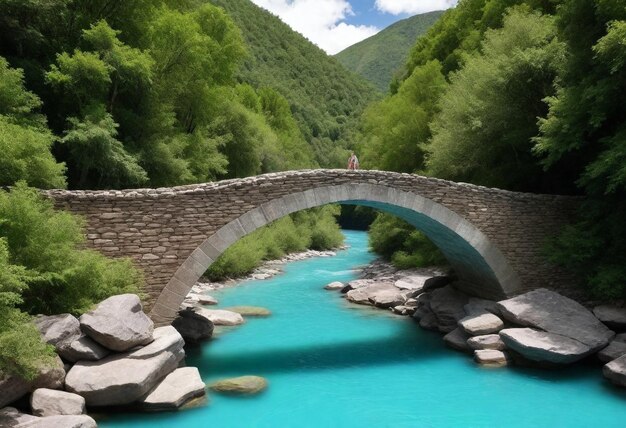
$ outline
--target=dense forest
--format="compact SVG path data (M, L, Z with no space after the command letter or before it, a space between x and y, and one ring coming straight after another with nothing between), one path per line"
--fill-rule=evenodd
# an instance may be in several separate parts
M348 71L336 60L314 45L275 16L247 0L211 0L211 2L224 8L240 28L249 49L249 54L237 74L238 79L255 87L272 87L288 100L294 117L304 137L313 149L315 161L322 167L343 167L348 156L347 149L353 146L356 121L368 103L380 96L375 88L359 76Z
M626 108L623 103L626 86L626 7L623 0L461 0L456 8L447 11L412 48L402 77L391 85L391 95L367 108L361 123L362 161L364 167L418 173L448 179L521 191L584 195L587 201L581 210L577 222L546 245L546 257L574 271L593 296L603 298L626 297L626 179ZM396 248L419 254L422 245L408 234L410 227L396 220L396 226L405 229L407 238L396 243ZM392 232L377 237L374 245L383 246L394 239ZM373 224L375 228L388 219L381 217Z
M406 18L393 24L374 35L339 52L335 57L347 68L355 72L374 84L383 93L388 92L390 83L399 69L403 66L407 59L410 50L415 43L417 38L425 33L438 19L444 11L434 11Z

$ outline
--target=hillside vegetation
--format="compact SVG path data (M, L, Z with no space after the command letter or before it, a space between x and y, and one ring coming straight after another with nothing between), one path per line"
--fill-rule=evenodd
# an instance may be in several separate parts
M606 298L626 297L626 178L626 108L622 100L626 89L626 8L621 0L461 0L456 8L447 11L412 48L406 67L406 74L393 85L391 95L367 108L362 121L362 164L367 167L426 174L448 179L521 191L585 195L587 199L576 224L567 228L547 246L546 257L571 269L594 296Z
M256 45L246 45L244 33L223 9L200 0L32 0L26 1L0 0L0 186L12 186L0 191L0 377L7 373L29 378L53 355L31 322L31 315L70 312L78 315L106 297L124 292L141 293L142 275L128 259L112 260L85 248L83 219L56 210L33 188L131 188L141 186L170 186L291 169L319 166L313 147L327 145L321 152L331 158L336 146L341 158L345 154L339 147L344 126L373 93L366 84L360 83L332 59L316 70L324 55L304 48L301 60L311 58L314 65L300 63L303 78L298 77L289 58L267 58L272 67L266 74L290 76L293 82L307 81L307 94L292 98L300 103L300 111L269 82L240 79L245 58L263 58L267 53L255 53ZM295 244L278 246L282 252L309 246L334 247L343 240L331 209L295 214L273 228L280 231L310 229L318 232L299 236ZM325 88L315 84L306 72L330 76L336 83ZM315 116L315 112L326 112L321 103L336 98L334 114ZM241 267L219 264L224 275ZM257 264L269 251L257 251L252 260ZM262 232L245 241L256 248ZM306 42L284 30L279 37ZM258 8L250 22L266 19ZM314 138L308 129L320 129Z
M305 138L314 149L316 161L323 167L343 167L347 158L346 148L353 142L352 133L354 123L367 104L378 96L376 89L359 76L348 71L338 62L302 36L294 31L277 17L258 7L248 0L209 0L214 4L224 8L241 30L248 47L248 56L244 61L243 66L236 75L238 79L255 87L270 87L274 89L289 101L291 111Z
M347 68L355 72L374 84L382 92L388 92L390 83L395 74L403 67L407 59L409 52L415 43L417 38L425 33L443 13L443 11L436 11L418 15L396 22L373 36L347 48L334 56Z

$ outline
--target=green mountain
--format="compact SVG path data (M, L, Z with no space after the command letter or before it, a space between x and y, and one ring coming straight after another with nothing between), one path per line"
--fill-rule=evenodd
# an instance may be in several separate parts
M341 166L345 161L345 148L350 144L349 137L352 125L368 103L379 96L375 87L361 77L345 69L340 62L327 54L269 12L255 5L250 0L209 0L213 4L223 7L241 30L248 47L248 57L239 72L238 79L255 87L270 87L276 90L288 100L293 114L306 140L314 147L316 159L322 166Z
M344 66L362 76L374 84L383 92L387 92L394 73L405 63L409 52L418 37L425 33L443 13L443 11L435 11L414 16L397 22L373 36L347 48L335 56Z

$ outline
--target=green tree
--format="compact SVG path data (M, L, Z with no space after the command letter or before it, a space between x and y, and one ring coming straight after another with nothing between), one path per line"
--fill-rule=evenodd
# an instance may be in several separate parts
M446 86L445 80L441 72L440 64L435 60L415 69L413 73L404 83L396 94L368 108L364 115L362 157L362 164L366 167L403 172L415 172L423 169L427 143L431 135L429 124L437 110L437 101Z
M56 162L50 151L54 138L47 128L44 117L37 112L41 104L40 99L33 93L25 89L23 70L10 68L6 60L0 56L0 151L2 155L0 159L0 185L11 185L19 180L26 180L29 184L43 188L64 188L66 184L64 175L65 165Z
M502 29L486 31L480 52L467 57L464 67L450 77L451 83L439 101L440 112L432 122L433 137L429 146L428 172L436 177L516 190L535 191L554 190L558 184L555 179L549 181L551 188L543 188L544 176L532 151L533 139L538 133L537 118L545 115L548 110L543 98L554 94L554 81L565 57L565 46L557 40L554 18L521 8L514 8L505 16Z
M126 292L138 292L142 277L129 260L110 260L92 250L80 249L85 240L81 221L69 213L54 210L51 201L45 199L34 189L29 188L22 182L18 182L10 192L0 190L0 238L5 240L9 253L9 262L14 265L22 266L28 274L24 279L26 286L21 292L23 302L19 305L25 312L50 314L67 312L79 314L87 310L95 303L109 296Z

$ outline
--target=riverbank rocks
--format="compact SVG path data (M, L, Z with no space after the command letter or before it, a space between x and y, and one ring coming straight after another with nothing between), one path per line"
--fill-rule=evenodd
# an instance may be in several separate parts
M10 407L0 408L0 427L5 427L9 428L21 426L24 426L24 424L34 421L40 418L31 415L19 412L16 408Z
M88 337L84 335L77 339L58 348L57 351L62 358L73 363L82 360L87 360L96 361L108 356L111 352Z
M172 322L172 326L178 331L186 342L195 343L211 338L214 330L214 325L208 318L196 313L194 308L189 308L179 311L177 318Z
M451 277L444 275L439 275L435 273L431 274L425 273L415 273L400 277L394 284L397 288L419 292L426 292L445 286L451 282Z
M146 346L127 353L112 355L98 361L80 361L69 370L66 379L66 389L84 397L88 406L99 406L120 405L132 403L143 396L168 374L175 370L184 356L183 346L184 342L180 334L171 326L154 329L154 342Z
M218 381L211 385L211 389L217 392L228 394L241 395L245 395L256 394L266 389L268 384L267 380L262 377L256 376L242 376L240 377L226 379Z
M429 306L437 320L438 328L441 332L446 333L453 331L457 326L458 322L466 316L464 307L468 302L468 296L452 287L451 284L430 292L431 296Z
M473 336L485 335L486 334L496 333L504 327L504 323L500 318L493 314L485 311L481 313L466 316L459 321L458 325L469 334Z
M31 397L30 402L33 415L42 417L60 415L80 415L85 413L86 404L84 398L76 394L62 391L41 388L34 391Z
M235 306L233 307L229 307L224 310L226 310L237 313L245 317L267 317L271 315L271 311L266 308L255 306Z
M152 341L153 321L143 312L141 303L138 296L133 294L124 294L111 297L103 301L93 310L84 314L80 318L80 324L83 331L98 343L109 349L120 352L126 351L134 347L147 344Z
M38 374L33 381L28 381L20 377L7 375L0 372L0 408L5 406L19 399L28 393L38 388L58 389L62 388L65 380L66 374L63 363L58 356L51 360L49 364L40 366L38 370Z
M622 333L615 336L615 337L608 346L600 351L597 355L599 360L606 363L621 357L626 354L626 333Z
M467 340L467 346L473 350L497 350L502 351L506 349L506 345L498 334L490 334L486 335L483 335L472 337Z
M605 378L606 378L614 384L619 386L626 387L626 355L625 355L606 364L603 368L603 374Z
M593 349L586 345L576 340L569 337L554 333L527 328L512 328L501 330L499 334L506 346L520 354L527 359L539 362L546 362L560 364L565 364L574 362L582 359L592 353Z
M371 305L378 294L382 296L385 294L392 294L392 298L394 294L400 295L400 291L391 283L374 283L360 286L347 292L346 299L354 303L360 304ZM403 302L403 301L391 306L396 306Z
M514 298L498 302L502 315L508 320L518 325L532 327L578 341L588 347L590 353L605 347L615 334L598 320L591 312L575 301L547 289L538 289Z
M626 331L626 307L618 307L606 305L602 305L594 308L593 311L594 315L602 322L610 328L621 332Z
M82 335L79 320L70 314L60 314L58 315L47 316L41 315L37 316L34 321L42 336L44 341L54 346L58 349L65 343L69 343L77 339Z
M144 397L139 400L140 406L148 410L169 410L178 408L189 400L205 394L205 385L200 376L198 369L194 367L184 367L177 369L168 375L153 389Z
M497 350L490 350L476 350L474 353L474 358L477 363L484 366L493 367L502 367L508 365L508 357L505 352Z
M357 280L350 281L341 289L341 293L347 293L352 290L354 290L371 285L376 283L377 282L371 279L359 279Z
M469 352L472 350L468 345L468 340L470 337L464 330L459 327L457 328L443 337L444 343L451 348L463 352Z
M329 290L340 290L344 288L345 286L346 285L341 282L337 281L334 281L324 286L324 289Z
M94 419L86 415L56 415L58 416L39 417L26 423L19 425L18 428L97 428L97 425Z
M219 309L215 309L195 308L195 312L200 316L204 317L210 321L215 325L222 326L232 326L239 325L244 323L244 318L238 313L226 310Z

